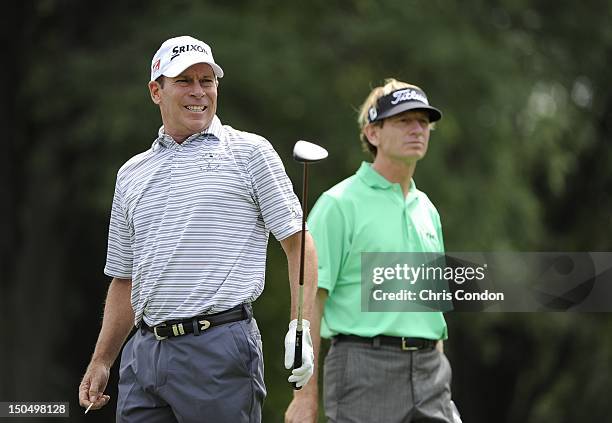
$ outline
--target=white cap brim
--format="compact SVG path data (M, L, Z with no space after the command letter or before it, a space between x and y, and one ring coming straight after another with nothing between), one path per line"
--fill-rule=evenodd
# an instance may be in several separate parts
M212 67L213 71L218 78L222 78L224 75L222 68L215 63L210 60L209 56L205 56L199 54L195 55L183 55L175 59L166 69L162 74L165 76L172 78L177 76L186 69L195 64L202 63L208 64Z

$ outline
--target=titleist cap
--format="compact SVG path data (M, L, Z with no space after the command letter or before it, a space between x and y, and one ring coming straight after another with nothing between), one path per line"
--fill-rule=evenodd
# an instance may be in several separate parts
M151 81L156 80L159 76L164 75L170 77L175 77L192 65L199 63L205 63L210 65L218 78L223 77L224 73L221 67L216 64L213 57L211 48L206 43L189 36L182 36L169 39L163 43L155 54L152 61L151 68Z
M386 95L379 98L375 106L370 107L368 111L368 121L371 123L377 121L411 110L422 110L428 112L430 118L430 122L434 122L439 120L443 117L441 111L434 107L430 106L426 94L421 90L414 88L403 88L394 91Z

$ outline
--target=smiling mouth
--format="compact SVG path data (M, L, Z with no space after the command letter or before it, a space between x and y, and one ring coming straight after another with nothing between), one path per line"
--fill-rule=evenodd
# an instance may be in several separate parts
M186 109L192 112L195 112L200 113L207 109L207 106L202 106L190 105L188 106L184 106Z

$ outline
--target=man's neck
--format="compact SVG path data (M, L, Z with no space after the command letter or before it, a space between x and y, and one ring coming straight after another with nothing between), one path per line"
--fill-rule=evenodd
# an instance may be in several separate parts
M395 161L381 156L377 156L374 161L372 167L375 170L391 183L399 183L403 191L404 197L406 197L410 188L412 178L416 168L416 161L411 162Z
M202 129L196 132L189 134L181 133L167 129L165 125L164 126L164 134L170 136L177 144L181 144L187 139L193 135L197 133L200 133L205 131L209 128L207 127Z
M194 134L189 135L178 133L171 130L169 131L164 125L164 134L171 137L177 144L181 144L190 136Z

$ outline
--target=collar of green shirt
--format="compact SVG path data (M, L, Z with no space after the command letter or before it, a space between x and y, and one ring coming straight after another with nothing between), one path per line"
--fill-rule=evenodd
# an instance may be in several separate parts
M356 173L359 178L370 187L384 189L391 189L395 186L397 186L401 192L400 184L391 182L372 168L372 164L364 161ZM418 197L416 185L413 178L411 179L409 191L405 201L409 202Z

